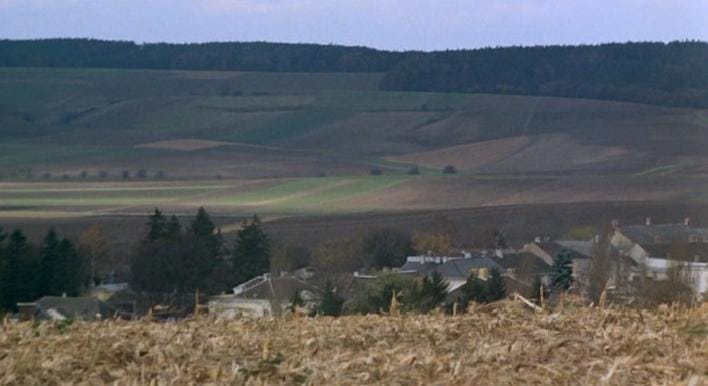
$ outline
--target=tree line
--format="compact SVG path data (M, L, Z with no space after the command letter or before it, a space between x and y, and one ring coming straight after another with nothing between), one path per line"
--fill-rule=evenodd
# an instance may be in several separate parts
M410 51L402 52L376 50L371 48L330 45L251 42L172 44L163 43L141 44L125 41L107 41L87 39L46 39L42 40L0 40L0 67L75 67L258 71L281 72L377 72L385 74L380 86L382 90L517 94L615 100L674 106L708 107L708 43L695 41L670 42L616 43L595 45L511 47L425 52Z
M89 285L90 275L89 264L71 240L60 238L52 228L46 235L40 248L35 248L21 230L15 230L9 234L0 229L0 311L15 311L18 302L30 302L44 296L77 296Z

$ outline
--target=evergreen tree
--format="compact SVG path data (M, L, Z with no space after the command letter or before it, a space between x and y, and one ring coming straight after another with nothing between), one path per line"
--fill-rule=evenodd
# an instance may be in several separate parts
M488 301L494 301L502 299L506 297L507 293L505 283L501 273L496 267L491 270L491 275L487 283L488 289Z
M176 215L172 215L169 220L166 226L166 236L171 240L176 240L179 236L181 232L181 225L177 216Z
M85 282L85 267L79 254L73 243L69 239L63 238L57 247L58 264L53 277L53 285L56 295L78 296Z
M242 227L237 234L237 238L233 252L234 279L236 285L240 284L256 276L261 275L270 271L270 265L269 261L270 253L270 241L266 234L262 228L258 217L255 214L250 222L244 220Z
M7 246L2 255L3 259L0 262L0 309L12 311L16 310L17 301L28 300L26 292L28 283L23 283L24 273L24 264L30 257L30 247L27 242L27 239L20 230L15 230L9 237Z
M167 232L168 227L167 220L159 209L155 208L154 213L150 216L147 224L148 232L146 237L145 242L153 242L167 237L168 233Z
M460 304L464 310L471 300L480 303L486 303L489 298L488 289L486 283L477 277L473 272L461 288Z
M419 309L424 312L430 311L444 302L447 296L447 292L449 285L444 279L441 274L436 271L434 271L430 277L426 275L423 279L420 291Z
M567 251L562 251L555 258L552 266L551 279L551 286L557 290L566 291L571 287L573 280L572 259L570 255Z
M40 259L38 277L38 286L37 290L40 296L51 295L59 295L62 294L55 289L55 276L58 270L59 258L58 253L59 239L54 229L52 227L45 237L40 254Z
M319 314L326 316L332 316L336 317L341 315L344 302L342 298L338 296L335 289L332 284L328 281L325 286L323 297L320 305L318 311Z
M206 253L210 256L216 257L219 253L221 248L221 242L220 235L215 234L215 226L206 210L202 207L200 207L194 219L191 223L190 230L200 248L204 248L207 249L201 252Z

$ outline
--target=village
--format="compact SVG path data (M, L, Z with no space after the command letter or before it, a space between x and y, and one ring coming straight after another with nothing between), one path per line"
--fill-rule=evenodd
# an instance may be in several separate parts
M588 303L609 302L624 305L644 306L683 301L691 305L705 300L708 292L708 228L694 227L689 218L670 224L654 224L648 217L645 223L624 225L614 220L607 235L597 235L587 240L556 239L539 236L517 249L501 245L497 249L461 251L456 255L442 256L431 253L407 257L403 265L374 270L358 270L350 273L345 280L351 284L348 290L334 288L332 283L323 284L317 277L320 273L308 265L288 272L264 273L234 287L232 292L209 296L198 291L172 303L155 301L146 306L141 304L140 297L128 282L110 282L92 286L83 296L45 296L31 302L18 302L16 318L20 320L92 320L112 318L135 319L145 317L176 319L192 314L200 314L223 319L271 317L295 312L316 315L327 293L335 293L342 306L337 314L356 298L358 289L383 278L402 277L418 282L438 276L446 294L433 308L454 307L457 313L462 293L471 280L482 283L490 282L495 274L503 278L504 296L521 296L537 303L552 295L560 259L564 261L572 276L564 290L586 299ZM387 304L402 301L394 286Z

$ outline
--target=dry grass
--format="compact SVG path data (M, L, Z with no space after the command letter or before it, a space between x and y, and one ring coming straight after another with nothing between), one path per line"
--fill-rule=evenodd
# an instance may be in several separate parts
M623 309L591 309L571 305L554 313L533 313L517 303L502 302L474 310L468 315L453 317L439 315L390 317L385 316L219 321L205 318L172 323L110 321L62 326L51 324L5 324L0 338L0 384L193 384L198 383L231 384L642 384L706 384L708 380L708 308L684 311L667 308L651 311Z

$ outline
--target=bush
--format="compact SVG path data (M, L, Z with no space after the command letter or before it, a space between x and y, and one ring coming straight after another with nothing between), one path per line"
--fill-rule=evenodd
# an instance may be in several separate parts
M141 169L137 171L136 176L138 178L143 179L147 178L147 171L145 169Z
M369 173L370 175L374 176L378 176L383 175L383 173L381 169L376 168L372 168Z
M98 174L101 179L104 179L108 177L109 175L108 171L102 170L98 172L100 173Z
M455 167L451 165L446 165L443 169L443 174L455 174L457 171Z
M420 173L418 166L413 165L415 166L410 167L407 172L408 175L419 175Z

